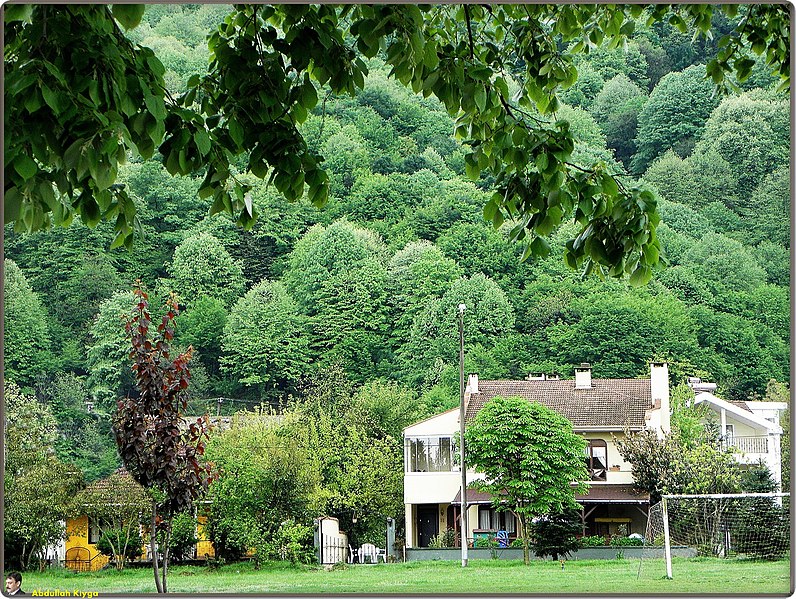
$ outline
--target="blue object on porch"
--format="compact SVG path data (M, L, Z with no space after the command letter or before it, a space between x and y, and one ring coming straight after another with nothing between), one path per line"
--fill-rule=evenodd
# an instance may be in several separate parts
M509 545L509 539L507 531L503 530L499 530L497 533L496 538L498 545L498 547L503 548L507 548Z

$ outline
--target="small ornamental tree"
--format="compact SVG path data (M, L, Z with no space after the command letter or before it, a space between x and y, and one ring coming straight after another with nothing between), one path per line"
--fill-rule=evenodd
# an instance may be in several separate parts
M212 476L211 464L203 459L209 426L207 414L189 425L182 416L187 401L186 392L190 377L188 366L192 348L172 359L169 345L174 336L174 320L180 313L174 295L166 303L166 312L153 335L150 331L151 320L148 305L148 296L138 285L135 290L135 314L125 327L132 344L130 356L139 396L119 401L114 423L114 431L120 455L128 471L139 484L153 492L150 539L156 588L159 593L166 593L172 520L177 514L191 510L195 501L205 493ZM164 542L157 543L158 531Z
M583 529L579 510L568 508L561 512L555 512L544 515L531 524L532 547L535 554L540 557L551 556L553 560L558 560L560 556L565 557L570 553L578 549L580 545L577 535L582 533Z
M112 558L116 570L122 571L128 559L134 560L141 555L141 549L143 542L139 527L134 528L125 525L121 528L106 527L97 543L97 548L99 552Z
M745 553L755 558L770 560L781 558L788 550L790 543L790 520L787 505L783 507L774 498L760 497L738 505L738 514L733 523L733 532L736 539L736 550L740 553ZM778 486L766 464L762 460L742 473L740 478L743 492L750 493L773 493L778 491Z
M467 427L465 457L467 464L485 475L485 479L473 482L474 487L493 496L493 504L496 509L510 511L518 518L518 530L522 539L525 564L530 564L528 528L533 519L568 509L577 509L574 492L585 492L588 478L584 460L585 441L573 432L571 422L543 405L517 397L508 399L496 397L487 403Z
M739 470L731 448L724 450L711 446L705 442L698 444L689 444L680 431L675 430L661 439L652 431L642 431L615 440L618 451L625 461L631 463L635 488L650 493L651 504L658 503L664 494L702 494L735 493L740 491Z

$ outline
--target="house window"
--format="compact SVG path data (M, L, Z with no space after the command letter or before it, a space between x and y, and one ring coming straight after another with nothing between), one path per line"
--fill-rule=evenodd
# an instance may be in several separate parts
M511 512L503 511L499 511L492 507L488 506L480 506L478 514L478 528L488 530L504 530L512 536L516 531L515 518Z
M479 511L478 526L481 529L491 529L491 512L490 508L479 507Z
M607 479L607 445L606 441L598 439L588 440L588 444L585 450L586 468L590 474L591 480L601 480L603 481Z
M453 449L450 437L426 437L420 438L407 439L407 472L448 472L452 471L453 455Z
M99 521L95 519L89 518L88 523L88 543L97 545L101 536L101 530Z

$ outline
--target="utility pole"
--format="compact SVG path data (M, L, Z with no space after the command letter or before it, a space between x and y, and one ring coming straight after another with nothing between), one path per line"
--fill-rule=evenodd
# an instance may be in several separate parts
M462 567L466 567L468 560L467 532L468 528L467 502L466 495L467 486L466 477L465 452L465 410L464 399L465 395L464 372L464 339L463 318L466 307L463 303L458 305L459 347L460 392L460 458L461 480L461 555Z

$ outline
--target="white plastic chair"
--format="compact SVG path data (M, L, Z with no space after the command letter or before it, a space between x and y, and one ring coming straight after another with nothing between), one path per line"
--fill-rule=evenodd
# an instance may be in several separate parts
M376 546L370 543L365 543L360 547L359 552L359 559L360 563L370 563L374 564L377 563L378 555L378 551Z

